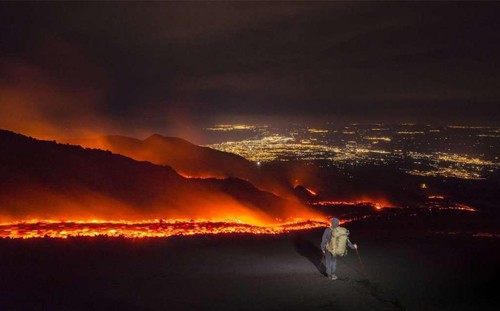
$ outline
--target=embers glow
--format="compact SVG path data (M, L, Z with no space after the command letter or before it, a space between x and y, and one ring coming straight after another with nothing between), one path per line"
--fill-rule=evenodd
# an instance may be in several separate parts
M377 210L381 210L383 208L390 208L394 207L390 203L382 201L373 201L363 200L359 200L357 201L322 201L311 203L311 205L324 206L333 206L337 205L350 206L361 206L359 207L368 206L374 208Z
M477 232L472 235L473 237L477 237L492 238L500 238L500 234L496 233L482 232Z
M191 175L186 173L179 170L177 170L176 173L184 178L191 179L223 179L227 177L223 176L213 176L216 174L211 175L205 174L201 174Z
M310 189L306 187L304 187L308 193L314 196L318 195L317 194L317 192Z
M472 233L468 232L448 231L450 232L443 231L439 231L437 232L432 232L435 234L439 235L458 236L471 236L477 238L500 238L500 234L499 233L485 232L476 232Z
M49 237L53 238L86 237L106 236L111 237L138 238L164 238L174 236L180 236L210 234L223 234L240 233L262 235L274 235L294 231L324 227L329 224L326 220L320 219L309 220L303 219L292 219L272 225L261 226L246 224L238 220L216 221L208 220L164 219L154 219L139 221L127 221L123 220L113 221L100 220L78 221L34 220L20 222L0 223L0 238L16 238L21 239Z
M478 212L478 210L477 209L462 203L461 203L442 201L446 198L442 196L429 196L430 201L426 203L423 207L430 210L436 210L443 211L452 210L470 212Z
M445 199L445 197L441 195L434 195L432 196L428 196L428 199L441 200Z
M477 210L476 209L471 207L464 204L458 204L454 205L446 207L438 207L439 210L455 210L471 212L477 212Z

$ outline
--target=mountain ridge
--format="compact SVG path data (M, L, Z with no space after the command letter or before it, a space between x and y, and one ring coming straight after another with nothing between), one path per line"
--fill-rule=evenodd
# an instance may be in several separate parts
M4 130L0 130L0 207L0 218L55 217L74 217L135 218L139 217L230 218L246 217L250 219L264 219L268 220L278 217L286 217L293 209L303 210L303 206L299 207L296 202L289 202L273 194L260 190L250 183L236 178L221 179L186 179L169 166L161 166L145 161L138 161L125 156L106 151L41 140Z
M103 136L91 139L74 139L63 141L68 143L80 145L84 147L89 147L107 150L130 157L137 160L145 160L158 165L166 165L171 167L183 176L192 177L216 177L220 178L229 177L237 177L249 180L254 174L253 170L254 164L242 157L234 154L196 145L184 139L177 137L168 137L157 134L153 134L142 140L125 136L117 135Z

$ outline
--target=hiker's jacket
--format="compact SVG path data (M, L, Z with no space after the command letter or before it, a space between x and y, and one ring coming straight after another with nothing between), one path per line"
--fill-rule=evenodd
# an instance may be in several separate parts
M327 227L324 232L322 238L321 246L321 250L324 252L326 251L326 246L328 242L329 242L332 236L332 228L335 228L339 226L339 219L335 218L333 218L331 219L332 227ZM350 240L348 239L347 238L348 247L352 249L354 249L354 247Z

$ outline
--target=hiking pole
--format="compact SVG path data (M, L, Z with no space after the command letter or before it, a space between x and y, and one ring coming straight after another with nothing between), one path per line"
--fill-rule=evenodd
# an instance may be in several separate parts
M356 250L355 248L357 255L357 256L359 260L361 266L364 270L365 267L363 263L359 254L358 248L356 246Z
M355 248L356 252L360 265L360 270L358 271L364 278L369 279L369 278L366 273L367 273L366 268L363 262L360 257L358 248Z

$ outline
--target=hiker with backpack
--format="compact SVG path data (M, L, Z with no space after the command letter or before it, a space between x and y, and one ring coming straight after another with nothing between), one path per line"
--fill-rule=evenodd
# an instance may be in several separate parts
M326 272L327 276L330 280L334 280L339 279L335 273L336 269L336 256L345 256L347 253L347 246L352 249L358 249L357 245L352 243L348 238L349 232L346 228L339 226L339 218L332 218L331 221L332 226L326 228L324 232L322 237L321 248L325 256L325 260Z

